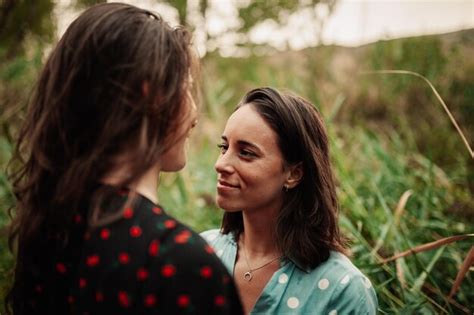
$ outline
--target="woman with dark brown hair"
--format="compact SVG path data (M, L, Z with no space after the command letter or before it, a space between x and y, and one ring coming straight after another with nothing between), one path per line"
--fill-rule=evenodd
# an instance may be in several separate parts
M225 212L221 230L211 230L202 234L214 248L234 277L246 313L281 314L376 314L377 300L370 281L356 268L344 254L345 248L344 241L338 229L336 188L330 163L328 139L322 119L314 106L302 98L288 93L281 93L271 88L259 88L247 93L228 120L219 147L222 153L214 166L218 174L217 193L217 203Z
M217 314L241 313L241 306L234 286L225 268L207 244L194 232L168 215L159 204L156 194L160 172L173 172L182 169L186 162L185 142L196 121L196 109L193 99L191 82L197 60L192 51L189 33L182 28L172 28L157 15L130 5L114 3L97 5L86 10L72 23L47 60L30 103L25 123L20 132L12 179L17 202L12 212L10 243L16 255L14 283L6 298L6 314L176 314L180 313Z

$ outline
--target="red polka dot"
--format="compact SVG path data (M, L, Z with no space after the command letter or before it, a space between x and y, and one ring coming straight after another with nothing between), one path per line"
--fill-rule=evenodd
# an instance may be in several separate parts
M86 263L89 267L93 267L98 265L100 261L100 257L97 255L91 255L86 258Z
M142 232L141 228L138 226L132 226L130 229L130 236L137 238L137 237L141 236Z
M225 297L221 295L217 295L219 296L216 296L214 301L216 306L221 306L225 305L226 301L225 302Z
M134 211L133 209L129 207L130 208L126 208L123 213L123 217L127 219L129 219L133 217Z
M212 270L209 266L205 266L201 268L200 273L202 277L206 278L206 279L211 277L212 275Z
M175 242L179 244L182 244L187 243L191 235L191 232L187 230L183 231L175 236Z
M161 214L162 212L161 208L157 207L153 207L152 211L156 214Z
M147 279L149 275L149 274L148 270L142 267L137 270L137 278L139 281L143 281Z
M166 220L164 223L165 227L169 229L174 228L176 225L176 221L172 220Z
M158 240L154 240L150 243L148 251L150 256L156 257L158 255L159 249L159 242Z
M120 253L118 258L120 263L123 264L128 264L130 262L130 258L129 254L125 252L122 252Z
M87 283L86 279L82 278L80 278L79 281L79 287L81 288L85 288L87 284Z
M82 218L81 215L77 214L74 216L74 221L77 225L78 224L82 222Z
M156 298L153 294L149 294L145 296L144 303L146 307L153 307L156 303Z
M73 304L75 302L75 298L73 296L69 296L68 295L67 300L69 304Z
M172 265L168 264L168 265L163 266L161 272L164 277L172 277L176 272L176 268Z
M102 292L98 291L97 291L95 295L95 298L97 302L102 302L104 300L104 296Z
M129 307L130 305L130 300L128 294L124 291L119 291L118 294L118 298L119 304L123 307Z
M179 297L178 295L177 303L179 307L186 307L190 304L190 300L189 296L185 295L180 295Z
M107 240L110 236L110 230L106 228L105 228L103 229L102 229L100 233L100 237L104 240Z
M214 254L215 253L212 247L208 245L205 246L205 251L210 254Z
M61 274L65 274L67 272L67 268L66 268L65 264L64 264L60 262L56 264L56 268L57 272Z

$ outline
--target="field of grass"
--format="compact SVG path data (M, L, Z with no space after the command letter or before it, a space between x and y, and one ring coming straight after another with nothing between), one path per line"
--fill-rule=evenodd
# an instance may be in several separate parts
M214 203L216 176L213 166L218 154L217 144L226 119L239 99L248 89L266 85L290 89L310 99L320 108L326 120L331 140L332 158L337 177L341 227L351 241L352 260L371 279L376 289L382 314L416 313L421 314L473 314L474 280L471 272L467 274L457 293L452 299L448 298L456 277L473 244L472 235L458 241L385 263L383 259L415 247L447 237L474 233L473 161L428 87L414 78L382 76L357 76L361 70L401 69L416 71L428 77L440 91L472 143L472 123L474 115L474 62L468 57L474 46L471 32L461 36L453 43L434 37L384 42L352 50L333 47L242 59L226 59L211 55L203 60L203 95L200 122L191 140L188 166L178 174L162 174L160 186L160 203L175 216L198 231L218 227L222 213ZM25 90L29 89L40 64L34 54L28 58L0 67L1 79L9 84L0 89L1 102L8 105L9 110L2 110L0 140L0 286L3 291L9 284L9 271L14 261L6 249L5 228L9 221L4 211L14 203L4 171L13 147L12 137L22 114L11 110L26 102ZM10 94L17 96L17 102L12 101Z

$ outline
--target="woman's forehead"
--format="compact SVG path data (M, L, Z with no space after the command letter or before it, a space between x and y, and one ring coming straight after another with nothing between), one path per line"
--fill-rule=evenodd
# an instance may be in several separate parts
M228 119L223 135L230 141L244 141L264 146L275 145L277 144L277 135L269 125L253 107L249 105L244 105L236 110Z

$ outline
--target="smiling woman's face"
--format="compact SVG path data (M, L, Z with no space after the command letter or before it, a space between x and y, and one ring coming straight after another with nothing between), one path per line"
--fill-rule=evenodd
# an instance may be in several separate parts
M282 154L278 146L277 135L269 126L250 103L241 107L230 116L222 136L221 153L214 167L218 174L217 195L216 199L218 206L227 211L254 211L260 209L268 209L279 210L283 202L283 186L290 172L285 169Z

